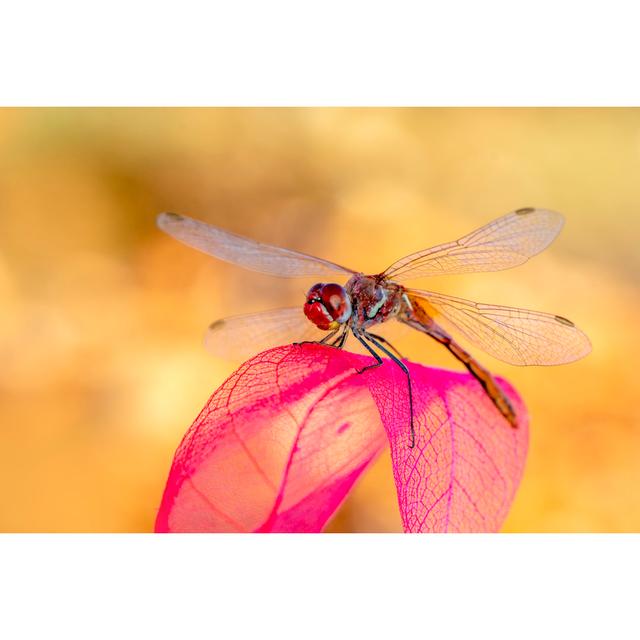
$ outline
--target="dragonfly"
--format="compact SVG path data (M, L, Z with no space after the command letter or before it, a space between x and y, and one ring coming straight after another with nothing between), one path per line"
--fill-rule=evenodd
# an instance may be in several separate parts
M446 348L480 384L499 412L513 429L518 426L514 408L495 378L453 336L460 335L472 345L500 360L513 365L556 365L574 362L591 352L590 340L571 320L556 314L492 304L484 304L427 290L408 288L402 282L423 277L498 271L517 267L545 249L561 231L565 220L559 212L526 206L502 216L458 239L407 255L377 274L369 275L308 254L259 242L192 218L172 213L162 213L156 218L159 228L184 244L227 262L255 271L281 277L349 278L345 283L319 282L310 288L302 305L225 318L214 322L208 328L204 345L215 355L232 359L244 358L279 344L314 342L342 349L349 335L353 335L374 358L373 363L356 371L360 374L383 364L383 355L393 361L406 376L410 414L410 448L416 446L411 375L400 353L382 336L372 331L377 325L394 320L428 335Z

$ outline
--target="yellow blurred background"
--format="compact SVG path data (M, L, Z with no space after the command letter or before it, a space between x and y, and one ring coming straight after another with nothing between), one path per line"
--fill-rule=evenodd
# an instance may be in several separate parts
M172 457L181 437L213 391L236 366L209 356L201 344L206 325L222 316L300 303L312 280L283 280L240 270L182 246L155 229L155 214L165 210L191 215L260 240L312 253L366 272L377 272L402 255L457 237L512 209L532 205L558 210L566 216L565 230L551 248L517 270L419 281L414 285L481 301L546 310L571 318L592 337L594 352L584 361L557 368L514 368L472 350L493 371L510 378L525 399L532 418L530 452L523 480L504 531L640 531L640 340L640 297L640 110L634 109L0 109L0 531L151 531ZM329 527L330 531L397 531L401 528L387 453L365 475ZM415 361L458 369L445 351L421 335L403 331L397 345Z

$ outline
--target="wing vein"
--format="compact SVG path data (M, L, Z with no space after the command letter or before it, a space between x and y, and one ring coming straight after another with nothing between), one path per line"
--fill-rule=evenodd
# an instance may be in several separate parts
M448 330L458 331L473 344L491 355L508 363L520 365L547 365L571 362L587 355L592 350L587 336L576 326L552 314L496 305L479 304L468 300L427 291L408 289L409 295L425 302L428 306L426 312L434 314L434 320Z
M446 243L411 254L397 261L386 270L383 275L396 281L429 276L503 270L520 265L547 247L562 229L563 217L556 212L540 209L531 209L524 213L512 212L493 221L456 241Z

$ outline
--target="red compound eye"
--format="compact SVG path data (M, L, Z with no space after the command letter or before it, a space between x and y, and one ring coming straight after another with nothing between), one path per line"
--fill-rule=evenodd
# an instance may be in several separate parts
M339 284L325 284L321 292L321 298L326 309L333 319L339 323L344 323L351 316L351 306L350 299L344 288Z
M323 330L335 329L341 324L347 321L351 314L351 306L350 299L343 287L337 284L328 284L318 283L309 290L304 308L305 315L319 328Z
M310 304L307 302L304 307L304 312L308 319L312 321L317 327L323 330L327 330L330 329L335 321L329 316L324 306L321 302L315 302Z

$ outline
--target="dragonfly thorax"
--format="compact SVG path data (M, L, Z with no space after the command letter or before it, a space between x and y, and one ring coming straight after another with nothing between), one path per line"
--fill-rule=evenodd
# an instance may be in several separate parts
M353 301L354 313L353 321L358 328L365 328L385 321L395 316L398 312L402 305L402 298L403 288L395 283L377 276L366 276L362 274L356 274L346 283L346 290Z
M333 330L348 321L352 313L351 299L343 286L335 283L318 283L312 287L307 294L304 308L304 312L308 319L320 329L325 330Z

